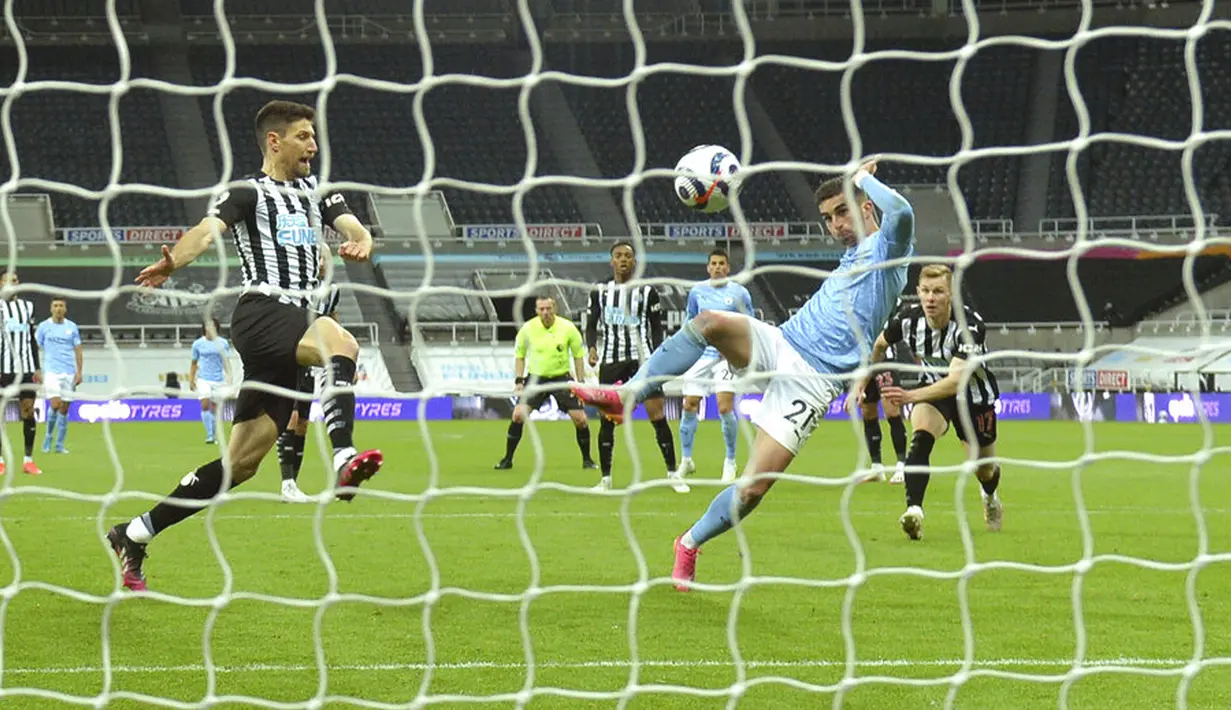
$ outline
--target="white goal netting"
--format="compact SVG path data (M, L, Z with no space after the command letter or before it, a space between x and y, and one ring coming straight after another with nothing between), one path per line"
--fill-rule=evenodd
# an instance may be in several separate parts
M1227 583L1226 444L1199 392L1188 428L1097 421L1090 401L1068 420L1000 423L1006 527L998 537L983 533L974 460L947 437L936 444L926 541L908 544L898 529L901 489L859 483L870 467L861 425L832 415L750 521L704 547L692 593L672 592L670 545L722 488L716 469L699 472L689 497L670 492L649 427L638 421L617 430L614 491L591 492L593 482L556 462L577 455L565 423L529 424L515 475L489 471L504 443L503 422L426 420L429 403L455 389L379 393L419 411L418 421L356 424L358 440L386 450L386 468L351 505L281 506L269 470L151 544L150 591L134 599L101 539L107 529L158 502L184 471L213 457L186 424L126 423L108 404L157 394L125 375L83 399L96 407L94 418L71 429L72 454L47 459L42 478L19 479L21 431L6 431L0 531L8 561L0 606L0 696L15 707L92 706L439 707L484 703L521 707L1221 707L1231 702L1231 626L1227 622ZM652 186L667 196L677 154L655 156L643 117L663 115L640 105L638 87L653 76L730 77L739 156L749 185L775 184L807 207L816 181L853 172L875 151L882 180L896 188L902 175L940 177L961 236L949 242L926 222L942 213L918 211L919 263L953 264L958 302L977 256L1067 262L1063 282L1036 283L1037 291L1069 291L1081 324L1075 347L993 346L987 364L1029 359L1032 369L1082 369L1111 351L1166 358L1175 352L1100 338L1101 304L1087 298L1081 260L1107 249L1183 259L1175 277L1196 316L1189 358L1223 348L1194 275L1198 258L1222 247L1203 201L1229 184L1195 176L1197 155L1231 141L1231 119L1222 96L1231 60L1222 48L1199 67L1199 45L1231 24L1215 17L1215 5L1123 11L1141 24L1115 23L1119 6L1036 7L1072 15L1076 26L1013 35L1004 22L1035 10L957 2L930 19L854 1L846 14L823 2L511 2L503 41L529 56L529 73L504 79L435 66L433 48L466 36L450 23L471 10L435 13L419 0L373 19L317 1L312 24L278 37L231 26L235 18L292 13L255 3L211 3L223 65L220 81L191 86L137 74L130 44L142 12L116 0L104 4L121 74L115 83L28 78L33 47L47 44L45 17L68 11L52 2L35 11L8 0L4 20L16 57L0 115L10 172L0 187L0 227L9 235L6 265L21 272L32 257L9 210L14 193L49 192L97 202L104 229L114 201L136 194L181 200L216 196L245 171L235 160L252 140L228 130L228 94L310 97L319 114L316 175L349 194L417 197L409 234L429 234L426 198L435 191L506 199L520 234L528 233L527 203L546 189L567 188L575 201L601 195L620 215L640 256L637 279L677 290L694 282L650 270L674 246L651 233L642 203ZM1174 42L1183 60L1168 81L1188 88L1184 135L1163 137L1119 131L1107 115L1138 108L1100 93L1093 118L1077 70L1082 49L1112 36ZM545 287L584 292L594 282L571 277L551 240L465 246L496 264L521 248L520 284L482 291L433 280L434 272L460 259L453 243L426 237L378 241L378 250L422 269L412 292L351 276L342 287L359 299L394 298L415 337L423 304L441 296L531 297ZM122 99L131 91L190 97L216 135L222 180L207 189L171 189L125 167ZM969 63L1007 47L1060 63L1057 101L1071 103L1073 136L975 129L963 84ZM946 90L927 99L952 108L952 152L917 153L881 139L869 146L853 94L858 73L887 63L897 70L951 63ZM489 141L444 146L424 107L426 95L456 89L515 93L526 165L514 185L438 171L438 152L492 151ZM14 123L18 103L66 91L107 97L111 160L104 187L50 179L22 147L71 135ZM534 92L545 85L625 92L631 173L599 177L548 173L603 105L572 100L575 136L535 127ZM1174 184L1187 211L1182 244L1100 231L1087 195L1097 184L1100 215L1117 204L1103 184L1133 171L1134 149L1178 156ZM158 251L111 240L89 253L114 265L113 280L98 287L23 281L21 297L65 296L76 310L98 309L101 340L86 347L124 373L134 348L108 326L113 304L134 294L126 269L154 260ZM1048 183L1049 160L1071 227L1033 241L987 238L967 195L988 180L1033 215L1018 180ZM739 279L824 278L826 271L790 261L837 262L818 233L777 239L725 238ZM331 125L422 141L423 160L378 185L355 181ZM319 35L322 74L309 83L243 76L235 67L244 47L294 40ZM341 35L417 45L423 67L394 82L350 73L337 59ZM815 119L821 143L846 143L850 154L828 162L784 142L764 150L755 139L783 101L798 107L783 123ZM568 48L626 35L634 69L614 78L561 71ZM751 77L773 67L839 78L836 94L766 97L748 110ZM943 50L899 49L868 30L885 16L949 32L964 20L966 40ZM216 289L181 294L186 305L235 295L225 238L215 248ZM349 89L402 96L410 113L356 121L366 108ZM928 112L888 96L866 119L873 132ZM314 422L305 466L328 497L328 438ZM794 44L757 37L758 28L789 22L833 24ZM1049 93L1044 81L1006 71L1022 107ZM1090 393L1079 376L1071 389L1031 392L1058 411ZM849 24L850 50L838 57L804 47ZM648 45L670 39L697 60L649 60ZM738 195L726 217L736 235L756 232ZM710 243L675 248L678 263L704 264ZM470 393L508 400L512 382L476 383ZM38 151L40 159L96 161L108 146L89 153ZM667 132L708 143L681 114ZM601 265L617 234L587 244ZM1150 183L1137 180L1127 194L1148 202ZM85 258L62 244L46 260ZM746 425L739 443L741 466L752 446ZM704 434L696 448L719 450L717 435ZM708 40L721 45L726 64L708 55ZM1005 159L1012 180L987 165Z

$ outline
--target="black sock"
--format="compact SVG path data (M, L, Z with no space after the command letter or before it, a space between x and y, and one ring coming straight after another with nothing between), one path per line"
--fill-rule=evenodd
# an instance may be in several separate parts
M988 480L980 482L984 492L989 496L994 495L997 490L1000 481L1001 471L1000 466L996 465L991 476Z
M22 420L23 424L24 448L26 458L32 456L36 432L36 420L32 417Z
M198 501L207 501L219 493L222 485L223 473L222 459L220 458L202 466L186 476L168 497ZM156 534L202 510L204 506L196 505L184 505L167 501L163 501L156 505L146 514L145 519L151 532Z
M590 430L587 425L576 430L576 439L578 446L583 458L583 462L587 462L591 461L590 444Z
M336 393L324 406L324 420L333 447L335 451L353 446L353 436L355 409L355 396L353 391ZM333 382L333 386L351 388L353 384L356 368L355 360L336 354L330 360Z
M652 422L655 430L656 439L668 471L673 472L677 469L677 464L673 432L667 420L664 418Z
M930 455L935 442L935 437L927 431L917 430L913 434L910 447L906 457L906 466L911 467L917 466L926 467L930 462ZM908 507L913 506L922 506L924 497L930 480L930 474L926 472L917 472L908 469L905 474L906 503Z
M506 452L504 460L512 462L516 450L523 435L524 423L510 422L507 432L506 445Z
M886 418L889 426L892 444L898 461L904 462L907 455L907 437L905 424L901 415L897 415L899 416Z
M600 424L600 428L598 436L598 447L600 463L600 469L602 477L609 477L611 473L614 443L614 436L615 424L604 418Z
M292 430L287 430L279 437L277 448L282 480L297 480L302 464L306 437Z
M873 419L864 419L864 434L872 464L882 464L882 441L883 437L878 417Z

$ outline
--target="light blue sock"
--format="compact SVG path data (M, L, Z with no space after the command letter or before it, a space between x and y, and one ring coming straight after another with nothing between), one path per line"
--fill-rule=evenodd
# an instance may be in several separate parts
M745 504L739 501L736 491L736 485L732 484L720 492L714 499L705 513L694 525L689 532L694 542L698 546L730 529L734 523L747 517L759 504L760 498L750 504ZM732 515L732 507L733 501L738 507L733 521Z
M698 412L684 411L682 417L679 428L679 433L683 458L691 458L694 446L696 432L698 424Z
M56 449L61 450L65 448L66 435L67 435L68 420L67 415L63 413L58 413L56 420L57 425L56 432Z
M43 444L43 449L48 450L50 449L54 433L59 416L59 412L53 409L48 412L46 416L46 427L45 436Z
M738 435L738 423L734 412L729 412L724 414L720 415L723 436L725 444L727 460L734 460L736 456L736 451Z
M215 417L212 411L203 410L201 416L207 435L207 439L214 440L215 436Z
M661 345L642 366L630 382L648 380L637 392L637 401L641 402L662 392L663 377L683 375L701 356L709 345L694 324L690 321Z

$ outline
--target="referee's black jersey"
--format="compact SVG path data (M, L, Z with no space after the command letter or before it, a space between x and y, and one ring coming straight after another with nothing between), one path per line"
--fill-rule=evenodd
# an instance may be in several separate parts
M599 352L601 364L636 361L646 358L662 342L664 331L662 308L659 293L649 285L620 284L612 280L598 286L591 296L586 326L586 342L588 347L596 347L601 329L602 346Z
M946 376L951 361L955 358L965 359L986 354L986 327L980 315L968 306L962 306L971 343L965 340L955 314L951 312L948 324L939 330L929 327L922 305L915 304L897 312L890 320L883 333L886 341L891 345L907 348L928 369L921 374L921 384L935 383ZM982 362L970 372L967 396L971 405L993 406L999 397L998 384L993 374Z
M32 373L40 368L38 348L35 333L36 326L34 304L29 300L18 298L0 301L0 310L4 323L4 334L0 341L0 373L8 375Z
M335 219L351 212L340 192L321 196L316 191L318 182L315 176L287 181L277 181L262 172L245 178L246 186L222 193L209 212L226 223L233 235L234 243L241 260L243 284L249 289L275 297L281 302L302 307L310 306L311 290L319 284L321 225L334 226Z

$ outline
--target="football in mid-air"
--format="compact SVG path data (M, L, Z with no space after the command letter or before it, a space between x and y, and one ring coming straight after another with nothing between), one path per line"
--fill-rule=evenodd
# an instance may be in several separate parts
M738 186L739 161L732 152L719 145L702 145L692 149L677 162L676 170L688 174L675 177L674 185L676 195L686 207L706 213L715 213L728 209L730 196Z

